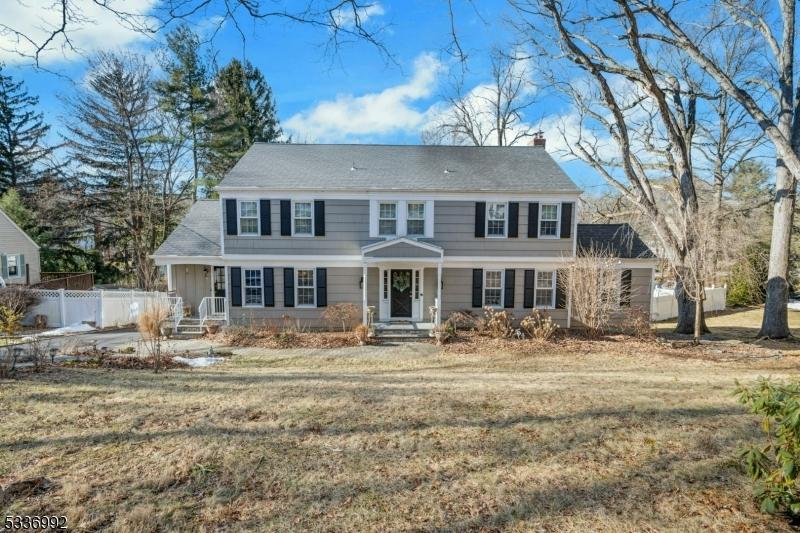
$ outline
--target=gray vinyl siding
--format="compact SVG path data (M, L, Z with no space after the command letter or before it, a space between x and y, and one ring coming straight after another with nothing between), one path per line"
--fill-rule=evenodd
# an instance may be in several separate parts
M24 233L13 224L10 221L4 213L0 213L0 255L24 255L24 258L28 272L28 279L30 284L34 284L40 282L41 276L39 250ZM19 277L10 277L4 281L10 284L26 284L26 276Z
M483 309L472 308L472 268L462 269L444 268L443 273L444 286L443 291L443 320L456 311L469 311L478 316L483 316ZM524 278L524 269L515 269L515 282L514 307L506 310L511 312L517 321L521 319L532 311L523 307ZM562 328L567 328L567 309L544 309L541 311L552 317L555 322Z
M639 268L631 269L631 305L630 309L643 309L649 314L651 309L652 287L652 269L649 267L645 268ZM626 319L626 309L612 315L612 323L619 325Z
M270 210L272 235L242 236L225 234L225 254L346 255L360 255L362 246L384 240L369 236L369 200L325 200L325 235L320 237L304 236L281 236L281 199L271 199ZM574 233L570 239L528 239L528 202L519 202L519 237L511 238L475 237L475 201L461 201L436 200L434 204L434 235L432 239L419 239L444 247L445 256L537 257L560 257L572 255ZM431 253L406 245L369 253L375 257L429 257Z
M203 298L212 296L211 285L211 272L213 267L200 265L174 265L169 267L173 269L172 274L174 288L179 296L183 299L184 306L189 306L191 310L190 316L198 316L199 312L199 306Z

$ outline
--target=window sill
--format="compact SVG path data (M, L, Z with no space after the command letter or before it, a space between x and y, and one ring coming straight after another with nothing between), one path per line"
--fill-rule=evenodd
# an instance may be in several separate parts
M560 239L560 236L556 235L541 235L540 233L539 239L553 240L557 240Z
M239 233L239 234L235 236L242 237L258 237L261 235L257 233Z
M293 234L291 235L292 237L309 238L316 236L310 233L301 233L299 234Z
M507 235L486 235L486 237L484 238L491 239L504 239L508 238Z
M260 308L264 307L263 304L242 304L242 308Z
M294 307L299 308L317 308L316 304L304 304L300 305L297 305Z

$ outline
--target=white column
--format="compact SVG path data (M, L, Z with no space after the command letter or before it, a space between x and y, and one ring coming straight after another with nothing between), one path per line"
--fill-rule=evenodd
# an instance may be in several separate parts
M368 283L368 269L365 263L362 268L362 308L363 318L362 322L367 325L368 317L368 289L367 291Z
M172 264L168 264L166 269L167 275L167 285L168 291L173 291L174 289L173 266Z
M437 304L436 325L441 324L442 308L442 263L440 262L437 266Z

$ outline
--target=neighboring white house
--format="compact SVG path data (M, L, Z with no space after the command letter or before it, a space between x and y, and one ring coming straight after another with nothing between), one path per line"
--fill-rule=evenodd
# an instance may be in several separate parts
M6 285L28 285L40 282L40 260L39 247L13 220L0 209L0 276Z

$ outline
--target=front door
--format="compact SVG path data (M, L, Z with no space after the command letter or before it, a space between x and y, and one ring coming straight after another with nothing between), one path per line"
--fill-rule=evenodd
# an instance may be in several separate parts
M215 266L213 269L213 287L214 291L213 296L224 298L226 295L225 272L225 267ZM224 313L224 301L220 300L214 300L214 313Z
M412 318L412 270L391 270L390 282L391 292L391 318Z

